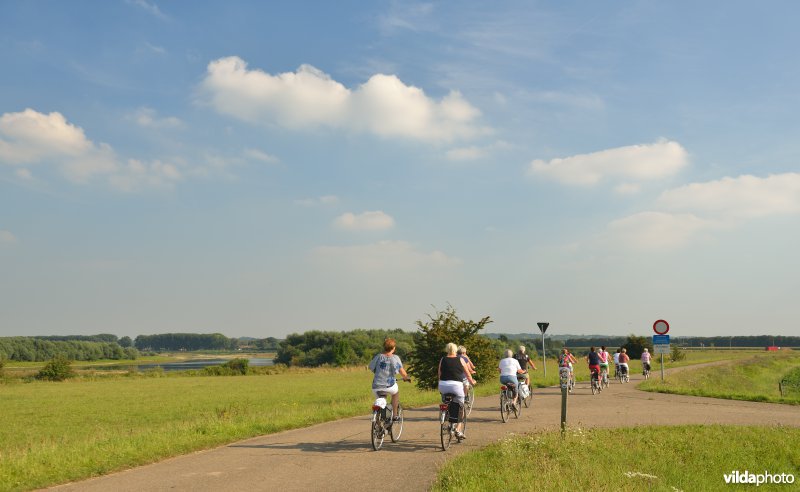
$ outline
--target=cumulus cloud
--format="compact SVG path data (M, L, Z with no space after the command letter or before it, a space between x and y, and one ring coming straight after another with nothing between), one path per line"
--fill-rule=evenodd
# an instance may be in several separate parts
M18 241L15 235L9 231L5 230L0 230L0 245L5 245L14 244Z
M628 181L644 181L660 179L673 175L688 164L688 153L679 143L662 139L652 144L633 145L562 158L553 159L549 161L539 160L532 161L528 169L529 174L547 177L568 185L592 186L609 179L620 179Z
M136 110L130 117L140 126L147 128L163 129L168 128L176 128L184 126L182 120L176 117L160 117L154 109L147 107L143 107Z
M381 211L368 211L357 215L350 213L346 213L336 218L334 224L341 229L359 231L384 230L391 229L394 225L394 219L387 214Z
M785 174L770 175L764 178L748 175L736 177L725 177L719 180L700 183L693 183L663 192L658 200L659 204L671 210L689 210L726 220L742 220L768 216L800 213L800 173L783 173Z
M326 266L343 268L349 271L363 272L381 272L389 270L406 272L421 269L454 267L462 263L459 259L450 257L440 251L426 252L419 251L410 243L403 241L382 241L371 244L339 247L331 246L316 247L312 255L315 260Z
M232 56L212 61L208 66L206 76L201 85L201 98L219 112L255 124L272 124L295 130L324 127L367 133L387 138L398 137L437 142L447 142L486 134L489 130L476 124L481 113L466 101L458 91L453 91L439 101L428 97L422 89L407 85L394 75L376 74L354 89L349 89L312 65L301 65L297 71L273 75L257 69L249 69L246 62L238 57Z
M697 233L721 227L719 223L700 218L692 214L676 214L661 212L646 211L611 222L608 227L608 240L617 245L635 249L658 250L667 250L685 246Z
M149 163L133 160L122 164L111 147L104 143L95 143L86 137L84 130L68 122L64 116L57 112L46 114L29 109L16 113L6 113L0 116L0 163L21 166L40 164L54 164L68 180L80 184L85 184L99 177L105 178L110 185L124 191L130 191L147 186L162 186L180 179L181 175L175 166L157 160ZM32 176L27 168L23 167L17 170L17 176L28 179Z

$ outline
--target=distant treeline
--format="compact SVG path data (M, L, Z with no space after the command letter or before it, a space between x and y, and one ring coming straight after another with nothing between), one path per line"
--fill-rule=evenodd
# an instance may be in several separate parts
M135 338L135 347L140 350L145 351L184 351L207 350L236 350L238 347L238 339L234 338L229 338L219 333L207 334L181 333L166 333L168 334L145 335L140 335Z
M382 351L385 338L390 337L395 339L397 343L396 354L404 361L413 346L413 334L400 329L390 330L368 330L360 329L346 332L318 331L311 331L300 334L292 334L280 343L275 362L289 365L313 367L326 364L340 366L368 363L375 354Z
M671 343L686 347L764 347L773 345L781 347L800 347L800 337L792 336L773 336L769 335L745 336L689 337L671 335ZM628 336L610 336L595 335L583 337L576 336L567 338L545 336L545 345L548 350L555 348L568 347L586 347L593 346L620 347L626 343ZM541 348L541 337L534 334L525 334L509 335L492 333L489 337L501 340L506 340L510 343L518 341ZM650 338L652 334L646 336Z
M62 340L54 340L30 337L2 337L0 341L0 359L4 359L20 361L44 361L59 357L64 357L71 360L88 361L101 359L126 360L132 360L138 358L138 351L131 347L121 347L119 343L102 341Z
M682 346L693 347L763 347L775 345L781 347L800 347L800 337L794 336L780 336L758 335L759 336L705 337L673 337L671 341Z

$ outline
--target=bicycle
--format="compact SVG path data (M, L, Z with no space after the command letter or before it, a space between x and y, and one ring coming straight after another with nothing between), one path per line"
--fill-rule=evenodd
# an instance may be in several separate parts
M448 451L454 437L459 443L461 439L456 434L456 430L459 424L463 424L461 430L462 437L466 429L467 421L467 417L464 405L458 402L455 394L449 393L442 396L442 402L439 407L440 411L439 418L441 446L443 451Z
M650 365L646 363L644 364L643 365L643 375L645 379L649 379L650 369Z
M521 381L519 390L521 401L527 409L531 404L532 398L532 391L529 384L528 384L526 379Z
M625 383L629 382L629 378L628 369L624 366L620 365L620 370L618 376L619 381L620 379L620 383Z
M602 388L608 388L609 385L608 368L607 366L601 366L601 384Z
M475 387L467 382L465 384L465 402L464 404L466 408L466 414L468 417L471 413L474 404L475 396Z
M574 372L572 368L570 368L569 378L568 385L568 392L572 392L574 388L575 384L575 377Z
M519 398L515 404L514 402L515 386L512 382L507 384L501 385L500 402L500 408L501 418L504 423L507 422L512 412L514 413L515 418L518 418L521 411L521 404Z
M602 386L600 381L599 376L596 370L591 370L591 390L593 395L602 391Z
M399 440L403 430L404 416L401 402L398 405L397 420L394 419L394 413L391 403L387 403L386 396L391 396L384 392L377 392L378 397L372 407L373 410L371 422L371 440L373 449L377 451L381 449L387 432L390 436L393 443Z

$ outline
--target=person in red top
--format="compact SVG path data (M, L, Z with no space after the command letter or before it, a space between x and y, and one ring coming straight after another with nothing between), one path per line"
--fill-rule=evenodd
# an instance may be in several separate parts
M619 357L619 362L620 370L623 376L623 377L627 378L629 374L629 370L628 363L630 359L626 352L626 348L622 348Z

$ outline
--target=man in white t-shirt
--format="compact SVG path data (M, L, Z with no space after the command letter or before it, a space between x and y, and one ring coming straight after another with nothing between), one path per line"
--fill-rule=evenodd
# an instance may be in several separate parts
M513 352L509 349L505 351L505 358L501 359L499 363L500 379L501 384L514 384L517 389L519 385L519 381L517 375L524 373L524 372L519 363L513 356ZM515 390L514 404L516 404L518 394Z
M613 358L615 366L615 370L614 377L616 378L619 371L619 363L620 349L616 349L618 350L614 353Z

